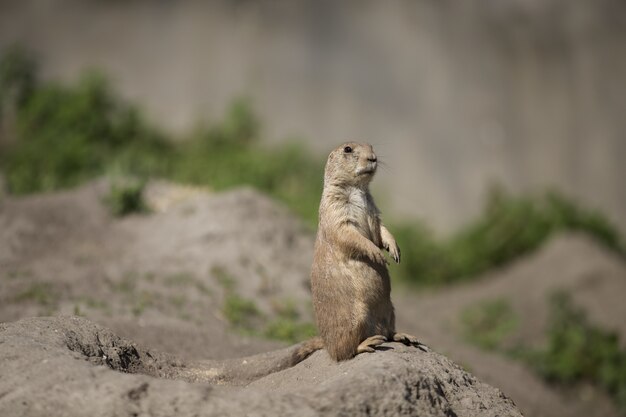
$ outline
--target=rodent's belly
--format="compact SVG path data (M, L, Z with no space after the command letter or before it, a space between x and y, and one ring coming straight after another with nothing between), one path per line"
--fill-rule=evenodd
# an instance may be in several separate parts
M394 331L392 322L393 308L390 298L389 274L383 266L379 271L366 263L354 260L350 260L350 267L355 297L353 314L355 315L355 319L365 324L365 330L366 334L362 337L367 337L380 334L389 338Z
M375 303L384 299L389 299L389 292L390 290L388 273L386 267L382 266L377 270L369 264L359 260L352 259L347 261L348 276L350 276L352 285L355 291L356 298L369 303Z

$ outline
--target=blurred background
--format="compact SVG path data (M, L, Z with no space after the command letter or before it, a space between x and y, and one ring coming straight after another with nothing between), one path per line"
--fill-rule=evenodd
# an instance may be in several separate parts
M0 261L5 267L5 300L14 304L3 311L3 322L32 313L80 312L97 319L102 300L88 300L53 289L56 284L27 271L33 258L24 230L48 229L58 221L47 204L75 204L86 196L60 203L50 193L93 186L112 222L146 222L145 217L120 220L124 214L167 215L154 194L176 200L248 185L286 205L303 225L306 237L314 231L325 155L339 143L349 140L371 142L384 164L373 184L374 194L402 247L404 262L391 271L399 285L419 290L398 301L407 327L432 310L441 312L438 329L416 328L429 342L513 397L528 415L618 415L626 409L625 288L626 172L626 4L618 0L343 1L191 1L0 0L0 135L1 223L6 230ZM260 326L259 312L278 319L263 336L293 343L311 334L310 311L295 312L293 301L264 308L261 294L241 283L242 296L227 283L248 272L265 280L257 267L227 272L215 265L201 271L171 270L179 284L195 279L208 286L216 279L225 294L216 307L228 326L244 327L248 337ZM161 305L136 283L126 287L128 272L146 269L135 259L109 275L111 294L130 291L129 318ZM297 280L305 283L309 259L305 256L297 272ZM62 239L77 211L54 236ZM25 221L28 206L42 217ZM97 259L95 252L76 254L77 259ZM32 282L16 284L15 276L31 276ZM29 302L42 308L21 311L19 306ZM92 227L99 212L87 211ZM458 339L444 336L458 326ZM186 302L169 300L175 311ZM525 393L518 385L527 377Z
M307 142L316 156L322 156L343 140L371 141L390 169L377 180L381 204L394 217L425 217L436 229L449 232L478 213L489 184L497 182L516 192L550 185L603 211L622 227L626 227L626 188L622 184L626 146L623 112L626 107L626 17L624 7L618 0L586 1L419 1L363 2L297 1L286 4L269 1L188 1L181 3L166 1L3 1L0 19L0 47L18 43L32 51L40 62L42 78L72 82L87 68L98 68L122 96L141 106L147 117L169 132L185 132L199 122L220 119L233 98L247 97L263 124L263 141L276 142L295 137Z

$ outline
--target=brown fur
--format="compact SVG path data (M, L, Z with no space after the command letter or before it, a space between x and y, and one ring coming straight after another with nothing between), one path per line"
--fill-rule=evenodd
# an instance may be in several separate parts
M412 343L417 343L414 337L396 333L394 309L390 297L390 281L386 259L381 249L387 249L397 263L400 259L400 251L392 235L381 222L380 214L369 191L369 185L376 171L377 159L371 145L351 142L342 145L331 152L325 168L324 187L319 212L319 222L311 274L312 297L317 326L323 344L332 358L338 361L348 359L362 352L370 351L386 339ZM300 356L311 353L310 349L322 347L318 341L309 345L303 344L299 351ZM352 148L348 153L346 147Z
M314 337L298 345L291 355L291 366L293 366L304 360L314 352L324 347L323 340L319 337Z

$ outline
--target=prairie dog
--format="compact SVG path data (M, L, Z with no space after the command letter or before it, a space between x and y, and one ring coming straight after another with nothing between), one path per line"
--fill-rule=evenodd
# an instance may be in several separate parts
M353 142L343 144L331 152L326 163L323 190L319 211L319 221L311 273L311 285L314 313L320 337L304 343L298 355L302 358L323 346L335 361L347 360L362 352L374 352L374 348L387 340L420 345L415 337L395 331L395 313L390 297L390 279L383 249L387 250L395 262L400 262L400 250L393 236L381 222L380 214L369 191L369 185L377 169L377 158L371 145Z

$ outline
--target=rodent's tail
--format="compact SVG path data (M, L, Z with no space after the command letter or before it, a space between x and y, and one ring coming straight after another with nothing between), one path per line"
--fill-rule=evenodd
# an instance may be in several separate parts
M318 336L303 342L293 351L291 358L291 366L294 366L300 362L304 360L309 356L316 351L321 349L324 347L322 338Z

